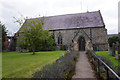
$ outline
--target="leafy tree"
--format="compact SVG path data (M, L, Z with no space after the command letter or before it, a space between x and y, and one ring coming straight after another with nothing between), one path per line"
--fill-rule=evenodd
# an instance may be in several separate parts
M25 44L24 43L21 38L18 37L17 40L17 45L22 49L27 49L27 45Z
M5 38L7 34L7 31L5 25L1 23L1 20L0 22L0 28L2 28L2 50L4 50L4 48L5 46L4 47Z
M120 42L120 41L119 37L115 36L111 37L108 39L109 46L112 47L112 44L115 43L116 45L116 42Z
M46 51L51 50L55 50L56 43L55 42L54 35L50 35L47 40L44 41L42 45L42 48L39 50L43 50L45 51L48 50ZM46 33L49 34L49 33L50 32Z
M18 42L19 47L26 49L24 48L26 48L30 50L32 50L32 51L34 55L36 50L41 50L47 48L46 50L47 50L51 49L49 48L53 46L55 42L54 39L51 38L52 36L49 32L48 30L43 30L43 27L45 23L45 17L41 17L43 18L39 18L38 20L33 19L29 19L29 21L26 21L24 25L23 23L24 28L23 26L20 31L17 33L19 33Z

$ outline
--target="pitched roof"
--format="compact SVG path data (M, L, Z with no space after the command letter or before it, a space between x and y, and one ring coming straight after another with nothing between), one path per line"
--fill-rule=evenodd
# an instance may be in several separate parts
M51 30L66 29L81 28L97 27L104 27L105 26L101 15L100 11L96 11L92 12L81 13L73 14L62 15L56 16L51 16L47 17L46 22L46 23L43 28L43 29L47 30ZM39 18L35 18L36 20ZM30 19L26 20L29 21L29 20Z

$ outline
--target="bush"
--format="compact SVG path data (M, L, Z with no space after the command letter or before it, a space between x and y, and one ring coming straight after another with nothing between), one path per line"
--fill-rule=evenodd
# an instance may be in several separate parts
M51 36L49 36L49 38L47 40L43 41L42 46L40 46L39 45L38 50L43 51L54 51L56 46L55 40L54 36L55 38L55 36L51 34Z
M60 50L67 50L68 48L68 46L66 45L62 45L60 48Z
M65 57L61 57L57 60L56 61L56 62L51 65L48 65L44 66L42 70L34 73L33 76L33 78L64 78L65 79L72 78L72 77L71 73L72 75L75 69L75 64L77 59L78 53L75 53L71 52L73 53L68 53L63 56Z
M51 34L46 40L40 41L42 42L37 45L36 43L35 50L36 52L41 51L54 51L56 46L55 39L54 40L54 35ZM20 51L25 50L27 51L28 49L30 53L31 52L33 51L32 48L27 46L21 39L21 37L18 37L17 43L18 47L22 50ZM39 45L40 44L42 45Z

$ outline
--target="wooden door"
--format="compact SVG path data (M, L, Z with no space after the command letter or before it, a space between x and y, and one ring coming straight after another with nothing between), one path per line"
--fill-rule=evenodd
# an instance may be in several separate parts
M79 51L85 51L85 41L84 37L80 37L78 41L79 45Z

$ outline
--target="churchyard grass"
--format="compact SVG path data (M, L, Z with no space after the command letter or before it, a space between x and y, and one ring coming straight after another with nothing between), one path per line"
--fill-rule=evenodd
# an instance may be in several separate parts
M39 70L44 66L48 64L51 64L57 60L55 59L57 59L63 55L61 54L66 52L64 51L43 51L39 52L36 52L36 55L32 55L32 52L3 52L2 55L2 77L5 78L31 78L33 73Z
M118 63L120 60L118 60L113 56L110 55L110 51L97 51L96 53L97 55L105 58L109 60L111 61L109 62L111 62L113 66L118 66ZM117 53L117 52L116 51L116 53Z

